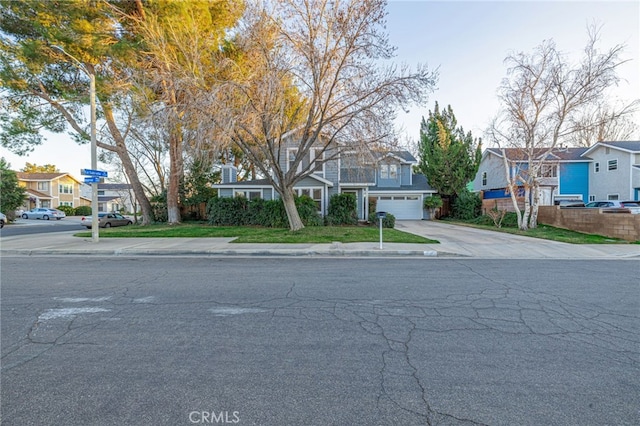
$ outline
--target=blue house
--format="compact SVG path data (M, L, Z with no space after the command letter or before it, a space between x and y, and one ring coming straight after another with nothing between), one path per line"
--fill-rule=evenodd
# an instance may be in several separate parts
M309 174L294 186L297 196L306 195L316 201L320 215L326 215L330 197L335 194L344 193L353 194L357 201L358 218L366 221L369 215L369 200L376 200L376 211L385 211L391 213L398 219L428 219L428 213L423 207L424 198L435 193L423 175L413 173L412 167L418 162L408 151L404 150L365 154L353 152L328 149L312 148L308 156L298 163L298 172ZM237 171L234 166L224 165L222 172L222 184L212 185L218 189L219 197L229 197L242 196L251 199L260 198L270 200L280 197L267 178L248 181L237 181ZM280 166L286 171L295 164L293 160L297 151L295 143L284 148L280 158L284 163Z
M551 205L562 200L581 200L586 203L589 198L589 178L591 159L583 156L588 148L557 148L550 152L542 162L540 186L540 205ZM511 197L506 191L507 181L502 150L498 148L489 148L484 151L478 171L473 183L473 191L483 191L483 199L492 199L499 200ZM515 148L508 148L503 151L506 153L510 177L527 170L528 165L527 161L522 155L522 150ZM540 150L540 155L547 151Z

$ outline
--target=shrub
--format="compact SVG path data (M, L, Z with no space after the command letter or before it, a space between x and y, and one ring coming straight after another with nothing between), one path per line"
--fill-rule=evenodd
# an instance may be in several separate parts
M464 191L458 195L454 201L452 208L452 214L453 218L461 220L469 220L481 216L482 201L478 195L468 191Z
M326 220L328 225L353 225L357 224L357 201L354 194L334 194L330 198Z
M435 219L435 214L437 209L441 208L443 206L443 202L442 198L438 195L433 195L425 198L423 202L423 207L429 211L430 215L430 219Z
M246 220L249 200L244 197L220 197L210 199L207 206L207 213L210 224L220 226L238 226L247 225Z
M218 197L210 200L207 206L207 213L210 224L218 226L244 226L248 225L283 228L288 227L288 220L282 200L266 200L260 199L248 200L244 197ZM314 200L307 196L296 197L296 205L302 221L305 226L317 226L322 225L322 220L317 211L317 206Z
M91 215L92 211L91 207L89 206L80 206L75 208L74 213L75 216L87 216Z
M296 198L296 205L297 209L302 221L305 226L320 226L324 223L318 212L318 207L313 199L308 196L304 195L303 196ZM284 211L284 205L283 208Z
M382 224L383 228L394 228L395 226L395 217L392 213L387 213L385 218L382 220ZM368 220L370 224L375 226L379 226L379 220L375 212L374 213L370 213Z
M62 205L60 206L58 206L57 209L62 211L68 216L73 216L75 212L75 210L72 206Z

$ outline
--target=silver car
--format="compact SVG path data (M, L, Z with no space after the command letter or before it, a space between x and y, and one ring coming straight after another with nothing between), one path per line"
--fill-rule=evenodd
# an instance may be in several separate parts
M67 216L63 211L55 209L49 208L35 208L29 211L23 212L22 217L24 219L38 219L49 220L53 218L59 220Z
M633 214L640 214L640 202L636 201L626 201L608 200L606 201L596 201L587 203L584 207L591 208L619 209L627 209Z
M0 212L0 229L4 227L5 223L7 222L7 218L6 215Z

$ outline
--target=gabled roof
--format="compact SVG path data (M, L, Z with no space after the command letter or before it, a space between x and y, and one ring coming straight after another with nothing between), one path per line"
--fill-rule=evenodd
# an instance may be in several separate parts
M378 161L390 156L394 157L404 163L409 163L414 164L418 162L416 158L407 150L398 150L396 151L392 151L377 153L376 154Z
M604 142L599 142L593 145L584 152L582 156L588 156L592 152L600 147L607 147L627 152L636 154L640 153L640 141L602 141Z
M588 148L579 147L577 148L556 148L552 150L546 158L549 161L558 161L562 162L575 161L588 161L583 156ZM525 161L526 159L523 149L517 148L504 148L508 160L513 161ZM502 158L502 148L486 148L485 154L490 153ZM547 148L534 149L534 155L537 159L542 156L547 152Z
M26 181L50 181L61 178L67 176L77 182L81 182L74 177L67 173L34 173L16 172L16 176L17 176L19 180Z
M25 192L38 198L43 199L51 199L52 197L48 194L42 193L42 192L27 188L25 188Z

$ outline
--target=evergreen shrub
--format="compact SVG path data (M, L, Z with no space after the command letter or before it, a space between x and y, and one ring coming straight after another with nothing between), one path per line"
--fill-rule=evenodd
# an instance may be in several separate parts
M357 201L354 194L342 193L344 194L336 194L332 195L329 202L328 211L326 219L327 225L353 225L357 224Z

